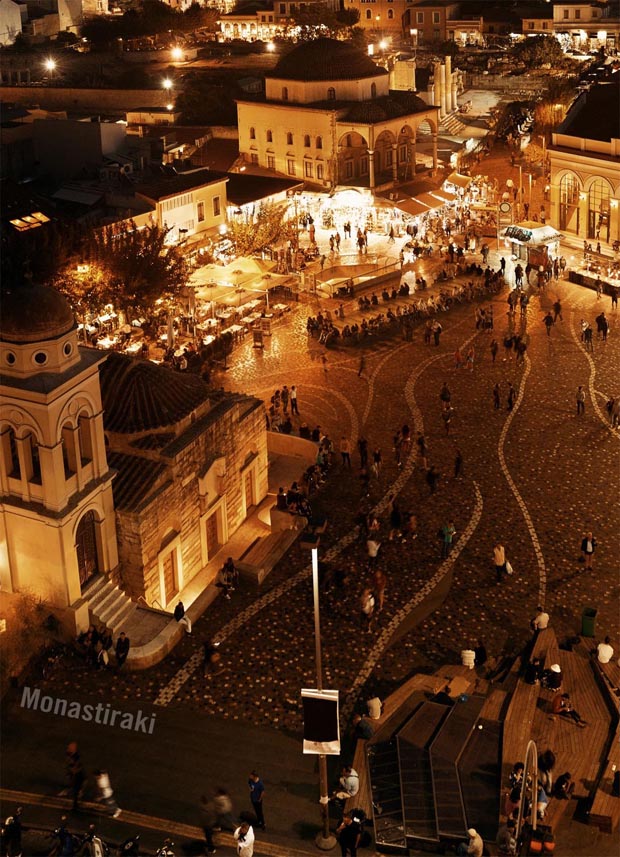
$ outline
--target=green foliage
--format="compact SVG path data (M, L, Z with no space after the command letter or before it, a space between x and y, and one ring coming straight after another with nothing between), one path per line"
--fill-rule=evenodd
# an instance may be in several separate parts
M82 249L82 260L89 263L90 269L87 274L77 274L75 261L57 276L55 284L67 297L78 314L99 310L108 303L124 309L129 319L135 314L148 316L153 313L156 303L161 298L176 298L187 283L190 273L187 262L177 247L165 243L170 230L154 225L138 230L134 222L129 222L127 231L120 233L109 227L94 233Z
M284 218L288 210L284 204L265 203L260 206L254 222L237 221L233 220L229 225L228 236L235 246L237 254L247 256L257 253L272 245L293 240L296 236L295 222Z
M553 66L563 66L565 61L564 53L560 44L554 36L548 36L542 35L538 36L529 37L518 43L513 49L513 55L517 61L522 62L530 69L539 68L549 63Z
M49 614L49 608L34 595L28 592L3 594L3 602L2 617L6 619L7 625L6 631L0 636L0 694L4 693L8 687L11 678L19 676L31 659L41 651L42 647L53 642L53 634L47 626L46 619Z

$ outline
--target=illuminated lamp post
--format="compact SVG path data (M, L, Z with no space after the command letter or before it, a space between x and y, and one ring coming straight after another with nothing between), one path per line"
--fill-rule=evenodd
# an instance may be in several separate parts
M54 72L57 66L56 61L51 57L46 59L44 63L44 67L49 74L50 83L54 79Z

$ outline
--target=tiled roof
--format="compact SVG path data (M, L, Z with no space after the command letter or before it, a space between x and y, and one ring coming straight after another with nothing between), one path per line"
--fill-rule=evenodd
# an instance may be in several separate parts
M230 173L227 188L227 201L238 206L251 202L257 201L285 191L301 188L304 181L289 180L277 177L258 176L245 173L241 174Z
M104 410L104 428L108 431L129 434L173 426L209 399L210 389L197 375L179 372L139 359L132 359L112 351L100 369L102 398Z
M273 71L267 77L289 80L306 81L355 80L388 74L387 70L376 65L364 51L347 42L324 38L301 43L280 59Z
M138 510L152 491L160 478L167 468L165 464L121 453L112 452L107 454L108 465L118 473L112 483L114 504L117 510L130 512Z
M135 192L149 199L156 200L162 199L180 194L190 190L224 180L221 172L204 169L185 173L163 174L139 183L135 184Z
M609 142L613 139L620 139L620 72L616 72L613 76L612 81L597 84L593 86L576 101L557 133L593 140Z
M391 91L389 95L379 97L375 99L352 103L346 113L339 118L339 122L351 123L355 122L372 124L407 115L429 109L427 104L413 93L404 91Z

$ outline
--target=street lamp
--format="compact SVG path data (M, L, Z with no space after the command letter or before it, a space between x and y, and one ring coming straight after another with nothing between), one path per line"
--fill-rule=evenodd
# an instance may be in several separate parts
M183 50L180 46L176 46L171 49L171 54L173 61L181 61L183 58Z
M322 754L318 755L319 765L320 800L322 828L315 841L318 848L325 851L330 850L336 845L336 839L330 831L329 820L329 796L327 766L326 755ZM321 641L320 624L319 589L318 548L312 548L312 568L315 640L315 651L317 682L317 689L320 693L323 689Z
M53 78L53 74L55 70L57 65L55 60L51 57L44 60L44 67L49 74L50 80L54 79Z
M164 78L162 82L162 86L166 91L170 91L173 87L173 81L169 78Z
M266 51L270 53L276 52L275 51L275 44L271 41L269 41L266 45Z

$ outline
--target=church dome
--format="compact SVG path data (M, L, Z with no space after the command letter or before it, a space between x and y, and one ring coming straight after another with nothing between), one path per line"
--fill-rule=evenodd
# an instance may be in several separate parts
M376 65L364 51L347 42L326 38L322 38L300 44L280 59L270 77L280 79L310 82L321 81L355 80L388 74L387 70Z
M73 312L67 300L56 290L47 286L37 285L27 282L17 287L7 287L2 289L0 309L0 340L17 344L42 342L59 338L67 334L75 328L75 320Z

